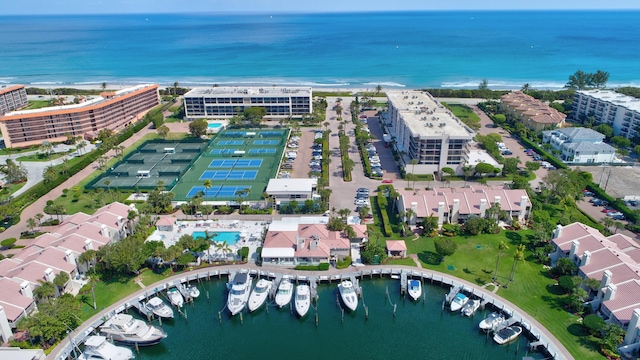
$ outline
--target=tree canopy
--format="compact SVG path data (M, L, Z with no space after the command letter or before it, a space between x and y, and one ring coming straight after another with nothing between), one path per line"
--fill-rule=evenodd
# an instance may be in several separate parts
M200 137L206 134L208 128L208 124L207 121L203 120L195 120L190 123L189 124L189 131L193 137Z
M444 257L453 255L457 249L457 243L453 239L446 237L439 237L434 239L434 243L436 252L441 256L442 260L444 259Z
M609 78L609 73L601 70L597 70L596 73L587 73L581 70L578 70L573 74L569 76L569 79L565 87L574 90L582 90L592 88L604 88Z

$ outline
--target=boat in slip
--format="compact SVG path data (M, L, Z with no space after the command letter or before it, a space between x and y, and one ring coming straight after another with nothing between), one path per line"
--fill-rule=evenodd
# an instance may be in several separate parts
M275 298L275 301L279 308L281 308L289 304L292 298L294 290L294 287L289 278L283 277L278 287Z
M295 294L295 308L297 313L300 317L304 317L307 313L310 307L311 299L310 293L310 289L309 285L301 284L296 287Z
M408 293L412 300L418 300L422 294L422 285L420 281L413 279L409 279L407 282Z
M173 305L179 308L183 306L184 302L184 298L183 297L177 288L172 288L167 292L167 296L172 305Z
M115 342L127 345L148 346L157 344L168 335L161 329L148 324L141 320L133 318L133 316L126 314L117 314L106 321L100 328L100 332Z
M252 281L248 273L244 272L237 272L228 286L229 290L227 302L227 306L232 316L237 314L242 311L245 307L249 298L252 284Z
M162 318L173 318L174 314L173 310L158 297L153 297L144 305L148 312L152 312L156 316Z
M193 285L190 285L185 288L190 296L195 299L196 298L200 296L200 292L198 288L197 287Z
M502 323L505 319L500 313L496 312L493 312L490 314L484 319L480 322L479 327L481 330L485 331L489 331L494 329L497 325Z
M114 345L107 341L106 336L89 336L84 344L85 348L80 358L88 360L126 360L133 359L134 357L132 350L128 348Z
M456 295L451 302L450 307L451 312L455 312L462 309L461 308L469 301L469 298L462 293L457 293Z
M265 302L269 295L272 285L272 281L267 280L263 279L259 279L249 297L247 306L250 311L254 311L261 307Z
M358 298L353 283L349 280L343 280L338 286L339 291L343 302L346 307L352 311L355 311L358 305Z
M463 316L467 316L469 317L473 315L477 310L480 306L480 300L476 299L469 301L462 307L461 313Z
M495 333L493 339L497 344L501 345L506 344L516 339L522 332L522 327L518 326L510 326L502 329Z

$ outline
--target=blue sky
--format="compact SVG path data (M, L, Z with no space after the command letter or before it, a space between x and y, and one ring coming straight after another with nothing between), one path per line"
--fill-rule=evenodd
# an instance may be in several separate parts
M76 0L0 0L0 14L6 15L39 14L143 13L200 12L265 12L269 13L288 12L332 12L377 11L426 10L512 10L545 9L591 10L600 9L640 9L640 0L616 0L612 1L592 0L536 0L530 1L508 0L402 0L398 1L382 0L182 0Z

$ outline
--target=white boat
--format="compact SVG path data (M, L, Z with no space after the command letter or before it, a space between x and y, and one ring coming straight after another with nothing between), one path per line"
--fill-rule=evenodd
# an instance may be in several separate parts
M309 285L301 284L296 287L295 294L295 306L297 314L301 317L304 317L307 313L310 307L311 299L310 293L310 289Z
M101 333L116 342L129 345L148 346L157 344L168 335L161 329L148 324L141 320L133 318L133 316L126 314L117 314L106 321L100 328Z
M248 304L247 304L249 311L254 311L261 307L267 299L272 286L272 281L266 280L261 278L256 284L255 288L251 293L249 297Z
M469 298L462 293L458 293L451 302L450 309L453 312L460 310L469 300Z
M192 285L188 285L186 289L188 293L191 297L195 299L195 298L199 297L200 293L199 289L196 286Z
M500 345L505 344L517 338L522 332L522 327L518 326L510 326L504 328L499 331L494 335L493 339L496 343Z
M184 299L177 288L172 288L167 292L167 296L172 305L173 305L179 308L183 306L184 302Z
M242 311L245 307L249 298L251 289L252 281L248 273L244 272L238 272L228 286L229 290L227 302L227 306L232 316Z
M493 312L490 314L484 319L480 322L479 326L481 330L486 331L492 330L495 326L501 323L505 320L503 316L499 313L495 312Z
M407 282L408 293L410 297L414 300L418 300L422 294L422 286L420 281L413 279L408 279Z
M155 315L161 318L173 318L174 314L173 310L158 297L152 298L144 305L147 310L151 312Z
M348 280L343 280L338 286L339 291L343 302L346 307L352 311L355 311L358 305L358 298L354 286L352 282Z
M293 285L288 278L283 278L280 283L277 290L276 294L275 299L276 304L281 308L289 304L292 298L294 290Z
M134 357L132 350L128 348L114 345L107 341L107 338L103 336L91 336L84 342L85 348L82 354L84 359L89 360L126 360L133 359Z
M480 300L474 299L475 300L468 301L463 307L460 313L464 316L472 316L477 310L480 306Z

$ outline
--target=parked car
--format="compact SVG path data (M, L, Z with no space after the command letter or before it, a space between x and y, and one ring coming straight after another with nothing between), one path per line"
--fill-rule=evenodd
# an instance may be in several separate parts
M583 189L583 195L586 196L592 196L596 195L592 192L585 189L584 191Z
M384 179L383 178L382 183L388 184L393 183L393 179Z
M613 218L611 219L616 220L626 220L626 217L623 215L615 215L611 217Z
M358 188L357 191L358 192L364 192L368 193L371 191L367 188L361 187L362 188Z
M289 163L286 163L282 165L281 168L284 169L293 169L293 164Z
M608 207L603 208L601 212L606 213L617 212L617 210L611 207L607 206Z
M624 216L624 214L620 212L610 212L606 214L608 215L607 216L611 217Z

